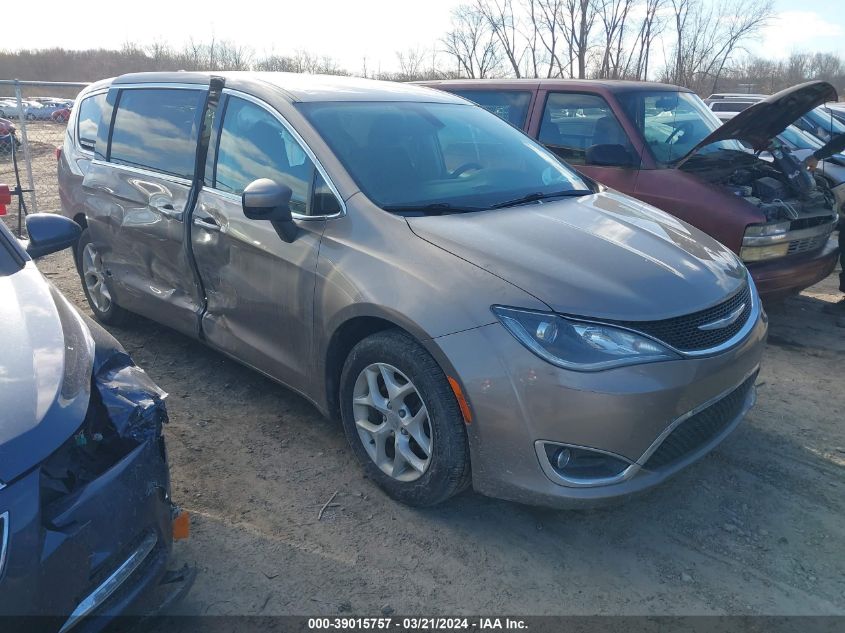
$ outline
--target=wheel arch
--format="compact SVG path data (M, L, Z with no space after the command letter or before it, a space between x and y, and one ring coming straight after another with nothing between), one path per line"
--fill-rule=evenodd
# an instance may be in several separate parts
M325 402L328 415L334 419L339 419L340 414L339 391L341 373L346 359L354 346L367 337L382 331L397 330L404 332L428 351L446 375L450 375L451 365L436 345L432 344L432 340L418 324L408 321L395 314L385 314L381 311L374 310L361 312L359 308L355 313L349 314L334 327L323 357L323 380L325 388Z

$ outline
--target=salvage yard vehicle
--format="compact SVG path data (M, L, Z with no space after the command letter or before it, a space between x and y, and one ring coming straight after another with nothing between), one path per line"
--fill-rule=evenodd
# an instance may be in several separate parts
M529 503L568 506L603 502L650 488L702 457L729 435L752 405L767 326L756 289L745 267L732 252L693 227L578 174L517 129L461 98L427 88L352 78L276 73L183 73L137 73L93 84L80 93L60 157L59 174L63 212L84 227L77 249L78 268L92 312L104 323L115 323L136 312L197 339L304 395L326 416L341 419L347 438L370 479L396 499L414 505L435 505L472 484L480 493Z
M496 113L508 112L507 119L587 176L666 211L708 233L744 259L764 300L777 300L796 293L828 276L836 265L838 254L833 232L838 220L833 198L824 181L809 182L796 175L797 162L786 150L776 165L756 157L739 142L746 142L756 151L768 150L774 138L794 121L816 116L819 105L837 98L835 89L827 82L814 81L788 89L754 103L723 124L695 93L677 86L645 82L598 80L456 80L419 83L463 96ZM501 106L506 97L513 105Z
M66 218L52 214L33 214L26 218L29 241L22 245L0 221L0 319L4 331L0 354L0 613L6 631L101 630L116 616L127 613L145 614L175 599L189 587L192 573L167 571L175 522L182 530L188 515L180 515L172 502L162 425L167 419L163 393L104 329L79 313L38 271L32 259L72 246L82 229Z

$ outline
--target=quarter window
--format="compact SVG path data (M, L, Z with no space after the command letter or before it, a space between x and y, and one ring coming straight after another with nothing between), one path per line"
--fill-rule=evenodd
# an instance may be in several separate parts
M85 98L80 102L77 129L78 139L81 146L86 149L93 150L97 139L98 129L106 96L105 92Z
M203 105L204 92L184 89L125 89L120 93L111 139L109 159L114 162L145 168L184 178L193 178L197 140L197 112Z
M588 149L598 145L613 145L622 146L631 158L635 155L627 135L610 107L604 99L596 95L573 93L552 93L548 96L543 114L539 137L540 141L560 157L572 164L588 164Z
M310 185L314 174L314 165L298 142L279 121L265 109L244 99L229 97L221 128L215 172L214 188L239 195L249 183L260 178L269 178L292 189L290 211L307 215Z
M486 90L456 90L454 93L477 104L508 122L515 127L522 129L525 124L531 99L531 93L526 91Z

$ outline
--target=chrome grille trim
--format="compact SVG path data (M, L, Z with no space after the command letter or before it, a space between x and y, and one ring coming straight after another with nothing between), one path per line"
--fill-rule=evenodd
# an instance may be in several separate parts
M84 618L95 610L102 604L139 568L156 546L158 539L155 532L150 532L128 558L109 575L98 587L79 603L61 628L59 633L65 633L75 627Z
M715 355L733 347L746 338L759 320L761 312L760 300L749 272L747 276L746 286L738 291L727 300L713 307L694 313L660 321L592 321L598 323L616 326L643 335L656 341L683 357L698 357ZM702 322L706 324L715 318L718 310L740 305L744 300L749 304L744 312L737 320L738 329L731 328L732 335L717 344L698 349L687 349L677 346L661 337L652 326L670 321L689 319L690 329L695 328Z
M6 560L10 530L9 521L9 511L0 514L0 578L2 578Z

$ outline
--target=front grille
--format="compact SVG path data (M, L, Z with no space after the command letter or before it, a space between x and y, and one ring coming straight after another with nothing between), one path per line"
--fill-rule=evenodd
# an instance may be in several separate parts
M727 395L679 424L665 439L644 464L644 468L654 470L666 466L683 458L704 445L719 434L740 414L756 378L756 373Z
M826 244L829 238L829 234L828 234L818 236L805 238L789 242L788 251L788 255L808 252L820 249Z
M727 300L713 307L687 315L656 321L612 321L614 323L643 333L667 344L677 350L690 352L706 350L719 346L732 338L739 332L749 319L752 307L750 284L745 283L742 288ZM726 317L744 304L744 308L738 318L731 324L723 328L708 330L699 329L699 326L705 325Z

